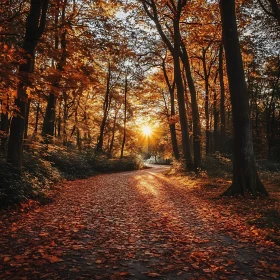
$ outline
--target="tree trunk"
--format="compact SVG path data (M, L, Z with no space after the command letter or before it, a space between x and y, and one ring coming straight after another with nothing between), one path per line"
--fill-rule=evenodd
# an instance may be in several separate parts
M177 96L179 109L179 113L181 129L182 144L183 150L183 155L185 163L185 168L188 170L193 170L193 165L191 151L190 147L189 130L186 112L185 102L184 89L181 72L180 59L180 46L181 42L180 27L180 20L182 9L186 5L186 1L177 1L177 8L174 4L174 9L173 30L172 35L174 38L174 47L171 42L164 32L158 17L156 4L154 0L151 0L148 5L146 1L141 1L144 9L147 14L154 22L161 38L164 43L172 54L174 65L174 73L175 81L177 89Z
M205 98L205 105L204 109L205 113L206 131L206 155L210 154L209 153L210 145L210 133L209 114L209 77L207 72L206 59L206 50L203 49L202 52L202 60L203 66L204 80Z
M219 53L219 72L220 92L220 150L222 153L225 152L225 148L226 130L226 126L225 107L225 90L224 83L223 58L223 44L220 44Z
M258 0L259 3L261 7L265 12L265 13L274 18L275 18L279 26L280 26L280 3L278 4L277 0L268 0L270 6L270 10L268 9L262 1L263 0ZM264 2L266 2L265 0Z
M63 145L66 146L67 146L68 142L67 131L67 126L68 114L68 110L67 101L68 97L65 91L63 93L63 122L62 137Z
M35 123L34 134L37 134L38 130L39 115L40 108L40 104L38 101L36 111L36 118Z
M213 106L214 124L214 150L215 152L219 150L219 138L218 127L219 115L219 111L217 109L217 93L215 89L214 91L214 102Z
M162 68L165 80L169 91L170 99L170 116L168 113L169 122L169 126L171 138L172 147L174 156L176 160L179 160L180 156L179 150L178 147L176 132L176 127L174 121L173 123L173 118L175 115L175 98L174 94L175 88L175 84L173 80L173 85L171 85L171 84L168 77L165 65L165 59L162 64ZM166 103L166 107L167 107L167 103L165 102ZM168 110L168 108L165 109ZM170 122L171 120L171 124Z
M179 113L181 129L182 142L183 154L185 162L186 168L188 170L193 170L193 164L190 146L189 133L188 121L187 116L185 105L185 98L184 89L181 72L180 59L180 50L181 40L179 22L179 18L175 17L173 21L174 33L174 48L173 52L174 70L174 75L177 91L177 97L178 101Z
M124 95L125 93L124 100L124 129L122 145L121 150L121 154L120 158L122 159L123 158L124 148L126 140L126 130L127 114L127 96L128 86L127 75L126 73L125 80L125 84Z
M45 113L43 125L42 130L42 136L45 137L45 141L48 142L52 140L48 138L54 137L55 122L56 114L56 103L57 97L55 93L49 93L46 111ZM66 49L66 29L62 32L61 39L61 44L62 54L57 66L57 70L61 71L60 72L64 70L64 67L66 63L67 50ZM63 25L64 23L65 25L65 13L67 2L67 0L64 0L62 7L61 21ZM55 28L58 28L59 4L58 2L58 4L55 13ZM53 84L54 87L59 88L59 82L61 78L62 74L61 72ZM57 37L56 35L55 42L55 49L58 49L59 39L58 35Z
M194 161L194 167L196 171L199 167L201 163L201 129L199 113L197 101L197 97L196 92L194 81L192 76L188 53L185 45L182 41L181 44L181 48L182 52L181 55L181 59L185 69L185 72L188 85L190 91L191 101L192 114L193 134L193 139Z
M42 136L46 137L51 136L51 137L54 136L54 132L55 116L56 98L56 97L54 94L50 93L48 97L47 107L46 110L43 125L42 132ZM49 142L47 139L45 140L48 142Z
M243 195L247 192L250 192L255 197L259 194L268 195L268 194L264 186L260 180L257 172L253 150L252 132L249 115L249 101L244 72L237 29L235 10L235 0L220 0L220 9L222 22L223 38L224 48L225 46L226 62L230 93L232 106L233 124L233 137L234 141L233 154L233 177L232 184L223 195L235 195L239 194Z
M100 131L98 139L98 142L96 147L96 151L101 152L103 147L103 143L104 133L106 123L108 115L109 105L109 101L111 77L111 65L109 61L108 65L107 82L105 97L103 105L103 118L100 127Z
M8 104L8 100L6 99L4 103L4 101L3 99L1 103L2 108L1 117L1 126L0 130L1 130L3 134L1 138L1 151L4 152L6 151L6 145L9 128L9 121L7 109ZM5 103L6 103L7 104L2 104Z
M18 87L17 97L14 104L18 107L19 111L13 116L10 129L10 135L8 145L8 150L7 159L20 173L22 166L23 140L25 129L26 115L28 99L26 92L28 78L28 74L32 72L34 63L35 52L35 48L37 44L39 39L43 33L45 26L46 16L48 5L48 0L41 1L35 0L31 0L30 11L28 16L26 20L26 29L24 41L23 45L23 49L25 53L25 62L19 66L19 76L21 81Z
M112 136L109 147L109 153L111 157L112 155L112 153L114 145L115 135L116 123L117 117L119 110L120 109L116 109L115 112L112 131Z
M57 123L57 137L60 138L61 138L61 99L59 102L58 120Z
M24 139L27 139L28 135L28 121L30 109L31 100L29 97L28 100L26 111L26 114L25 127Z

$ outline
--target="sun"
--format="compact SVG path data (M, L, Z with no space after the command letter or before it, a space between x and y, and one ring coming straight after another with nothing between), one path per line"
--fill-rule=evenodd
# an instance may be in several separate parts
M143 126L142 129L143 134L148 137L149 136L151 135L152 131L150 127L148 126Z

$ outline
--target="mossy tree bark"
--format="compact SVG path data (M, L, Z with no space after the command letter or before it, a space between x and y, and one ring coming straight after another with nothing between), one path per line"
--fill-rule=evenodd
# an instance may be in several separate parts
M231 100L233 121L233 136L234 140L233 153L233 177L232 184L223 195L243 195L247 192L250 192L255 197L260 194L264 195L268 195L268 194L258 175L256 167L253 149L252 133L249 112L249 100L245 78L243 64L241 54L236 22L235 9L235 0L220 0L220 9L222 22L223 36L223 42L225 50L226 62Z

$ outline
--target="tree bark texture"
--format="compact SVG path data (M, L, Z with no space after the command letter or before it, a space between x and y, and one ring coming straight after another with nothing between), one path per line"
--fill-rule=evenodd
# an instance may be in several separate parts
M184 162L187 170L193 170L193 164L191 150L190 146L189 131L187 115L186 110L185 100L184 89L181 72L180 59L180 47L181 43L180 26L180 18L182 9L186 4L186 0L178 0L176 8L174 4L173 21L173 46L169 39L164 32L158 17L158 13L156 5L154 1L155 0L151 0L151 2L142 1L143 5L145 11L149 17L155 24L159 34L162 40L172 55L173 59L174 67L174 75L177 91L177 96L181 129L182 146Z
M219 110L217 110L217 93L215 89L214 91L214 97L213 108L214 124L214 150L215 152L219 150L219 137L218 128L219 114Z
M233 127L233 137L234 141L233 148L233 175L232 184L224 194L227 195L235 195L239 194L243 195L247 192L250 192L255 197L259 194L268 195L268 194L258 175L256 167L253 149L252 133L249 114L249 99L246 85L244 72L237 29L235 10L235 0L220 0L220 8L222 23L224 49L225 47L226 62L231 100L232 107Z
M111 73L111 65L109 61L108 65L107 80L107 81L105 97L103 105L103 116L102 121L100 127L100 131L98 139L98 142L96 147L96 151L101 152L103 147L104 133L106 123L108 115L109 108L110 92Z
M123 158L124 150L126 139L126 131L127 115L127 98L128 86L127 73L125 77L125 81L124 98L124 126L123 137L121 149L121 154L120 158L122 159Z
M180 18L175 17L173 21L174 35L174 47L173 51L174 71L174 76L176 84L179 113L181 128L183 154L186 166L186 169L191 170L193 169L193 163L190 146L189 131L187 115L186 110L185 99L184 88L182 78L180 62L180 50L181 40L179 22Z
M198 106L197 99L196 90L194 82L192 75L191 70L188 53L185 45L181 40L181 59L185 69L185 72L188 85L190 91L191 101L192 114L193 132L193 139L194 161L194 169L198 169L201 163L201 127Z
M50 92L48 98L48 100L42 128L42 136L45 137L45 141L47 142L51 141L50 137L54 136L55 123L56 113L56 108L57 94ZM60 60L58 62L57 66L57 70L60 71L60 72L56 80L53 84L54 87L58 88L60 79L61 79L62 73L61 73L64 69L66 62L67 51L66 47L66 33L67 33L66 29L65 29L60 37L61 42L61 46L62 52ZM67 2L67 0L65 0L62 5L61 20L62 24L65 24L65 13ZM59 5L58 1L55 13L55 27L58 28ZM58 49L59 40L59 36L56 35L55 42L55 49Z
M17 108L12 119L9 138L7 159L20 173L22 166L23 140L25 129L27 112L28 98L26 91L28 85L29 75L33 70L35 51L36 46L45 28L46 16L49 0L31 0L30 9L26 22L26 31L23 46L25 62L19 66L19 74L20 82L18 88L17 97L15 101L15 104Z
M205 108L204 106L205 112L206 130L206 155L208 155L210 151L210 130L209 107L209 77L206 64L206 51L204 48L202 51L202 59L204 76L205 90Z
M174 81L172 86L171 84L168 77L165 65L165 61L163 61L162 66L162 68L165 80L168 88L170 99L170 116L168 113L169 122L169 126L171 138L172 147L174 156L176 160L179 160L180 156L179 150L178 147L176 131L175 123L173 122L173 118L175 115L175 97L174 93L175 89L175 85ZM171 124L170 122L171 119Z
M225 150L226 128L226 124L225 107L225 92L224 81L223 60L223 44L220 44L219 51L219 73L220 93L220 151L223 153Z
M116 108L115 111L114 119L113 121L112 136L109 147L109 153L111 157L112 155L114 144L115 136L116 124L117 116L119 111L120 110Z

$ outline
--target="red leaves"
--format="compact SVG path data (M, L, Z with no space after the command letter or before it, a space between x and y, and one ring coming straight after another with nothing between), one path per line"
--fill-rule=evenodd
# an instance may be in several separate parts
M45 256L44 258L51 262L52 263L61 262L64 260L60 258L59 258L56 256Z
M220 205L217 200L211 202L186 187L176 180L170 180L149 170L148 175L145 171L128 173L124 176L117 174L97 176L90 179L68 182L54 203L17 214L13 217L5 216L0 219L0 259L1 267L0 278L12 278L29 277L33 272L54 279L68 275L84 275L98 273L99 279L126 279L130 277L139 278L143 275L152 278L175 278L187 279L191 277L195 279L225 279L239 277L248 278L255 274L276 279L280 275L277 263L280 254L274 245L263 242L261 246L255 243L263 240L263 232L254 226L248 226L242 217L231 212L229 205ZM54 276L47 273L59 273Z
M5 256L3 260L5 262L9 261L11 259L7 256Z
M99 259L94 262L97 264L101 264L105 262L107 260L105 259Z

